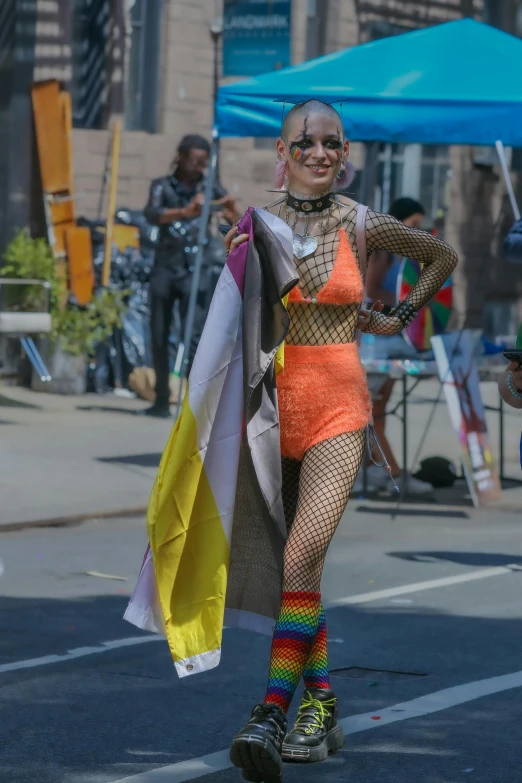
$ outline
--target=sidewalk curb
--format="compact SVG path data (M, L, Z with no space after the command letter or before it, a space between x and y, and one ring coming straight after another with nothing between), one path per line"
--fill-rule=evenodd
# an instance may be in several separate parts
M119 509L110 511L92 512L82 514L51 518L42 520L35 520L0 524L0 534L4 532L15 532L21 530L32 528L47 527L62 527L76 524L95 519L106 519L126 517L144 516L147 511L147 506Z

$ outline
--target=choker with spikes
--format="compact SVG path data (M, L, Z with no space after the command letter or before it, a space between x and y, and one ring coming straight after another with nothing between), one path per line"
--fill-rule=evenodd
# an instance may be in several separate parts
M335 194L330 191L322 194L306 195L295 193L288 191L286 201L288 206L297 212L306 214L321 213L330 208L335 202L334 198Z

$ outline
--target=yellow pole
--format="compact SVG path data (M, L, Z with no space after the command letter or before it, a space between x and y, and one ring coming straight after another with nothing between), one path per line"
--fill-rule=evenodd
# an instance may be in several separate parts
M110 185L108 209L106 227L105 252L102 279L102 286L108 286L110 278L111 256L113 233L114 215L116 207L120 145L121 125L120 119L116 119L113 128L113 136Z
M63 114L64 128L66 143L68 163L69 194L71 198L72 210L72 216L75 217L74 188L73 146L72 106L70 93L66 91L60 91L59 95L59 99Z
M72 108L71 96L69 92L62 90L58 94L58 101L62 111L63 127L65 139L67 159L67 167L68 193L70 201L68 205L64 204L64 208L69 207L69 213L66 218L64 214L63 219L69 219L76 222L76 207L74 193L73 141ZM61 311L66 308L70 283L70 276L67 265L67 242L64 240L65 254L66 258L60 257L56 259L57 270L63 279L63 290L60 305Z

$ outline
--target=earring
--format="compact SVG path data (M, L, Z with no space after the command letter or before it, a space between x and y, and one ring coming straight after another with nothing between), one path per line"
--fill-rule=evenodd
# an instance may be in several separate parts
M343 165L338 174L336 180L336 190L344 190L349 187L353 180L355 175L355 169L353 165L350 161L343 161Z
M274 181L274 185L277 189L281 189L286 187L287 179L286 175L287 165L285 161L282 158L278 157L275 174Z

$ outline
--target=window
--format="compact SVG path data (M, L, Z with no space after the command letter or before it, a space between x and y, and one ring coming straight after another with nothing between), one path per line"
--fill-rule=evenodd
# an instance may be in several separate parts
M431 227L436 222L440 225L449 205L451 170L449 156L449 148L445 146L425 146L413 144L404 145L380 144L374 202L375 210L387 212L394 200L402 196L409 196L420 201L426 211L426 228Z
M328 9L328 0L308 0L307 9L306 31L305 60L313 59L325 54L326 28Z
M74 126L85 128L103 128L109 115L123 113L125 103L125 124L127 129L155 131L157 123L157 111L161 25L163 0L116 0L73 0L72 67L71 88ZM124 86L122 77L124 72L127 80Z
M375 209L378 211L387 212L393 201L403 195L404 153L405 145L380 144L377 179L377 183L375 197Z
M419 200L423 205L427 215L433 221L443 217L446 213L449 206L451 170L449 158L449 148L445 146L435 146L423 146L420 177Z
M371 41L378 40L407 32L411 29L406 26L397 25L384 20L374 19L369 24L369 38Z
M73 10L71 95L72 99L73 123L75 127L88 128L102 128L103 124L105 89L107 78L107 50L110 8L107 0L74 0Z
M128 47L127 79L125 109L125 124L127 130L145 130L154 133L157 129L157 110L159 79L159 66L161 37L162 1L130 0L127 7L130 41Z

